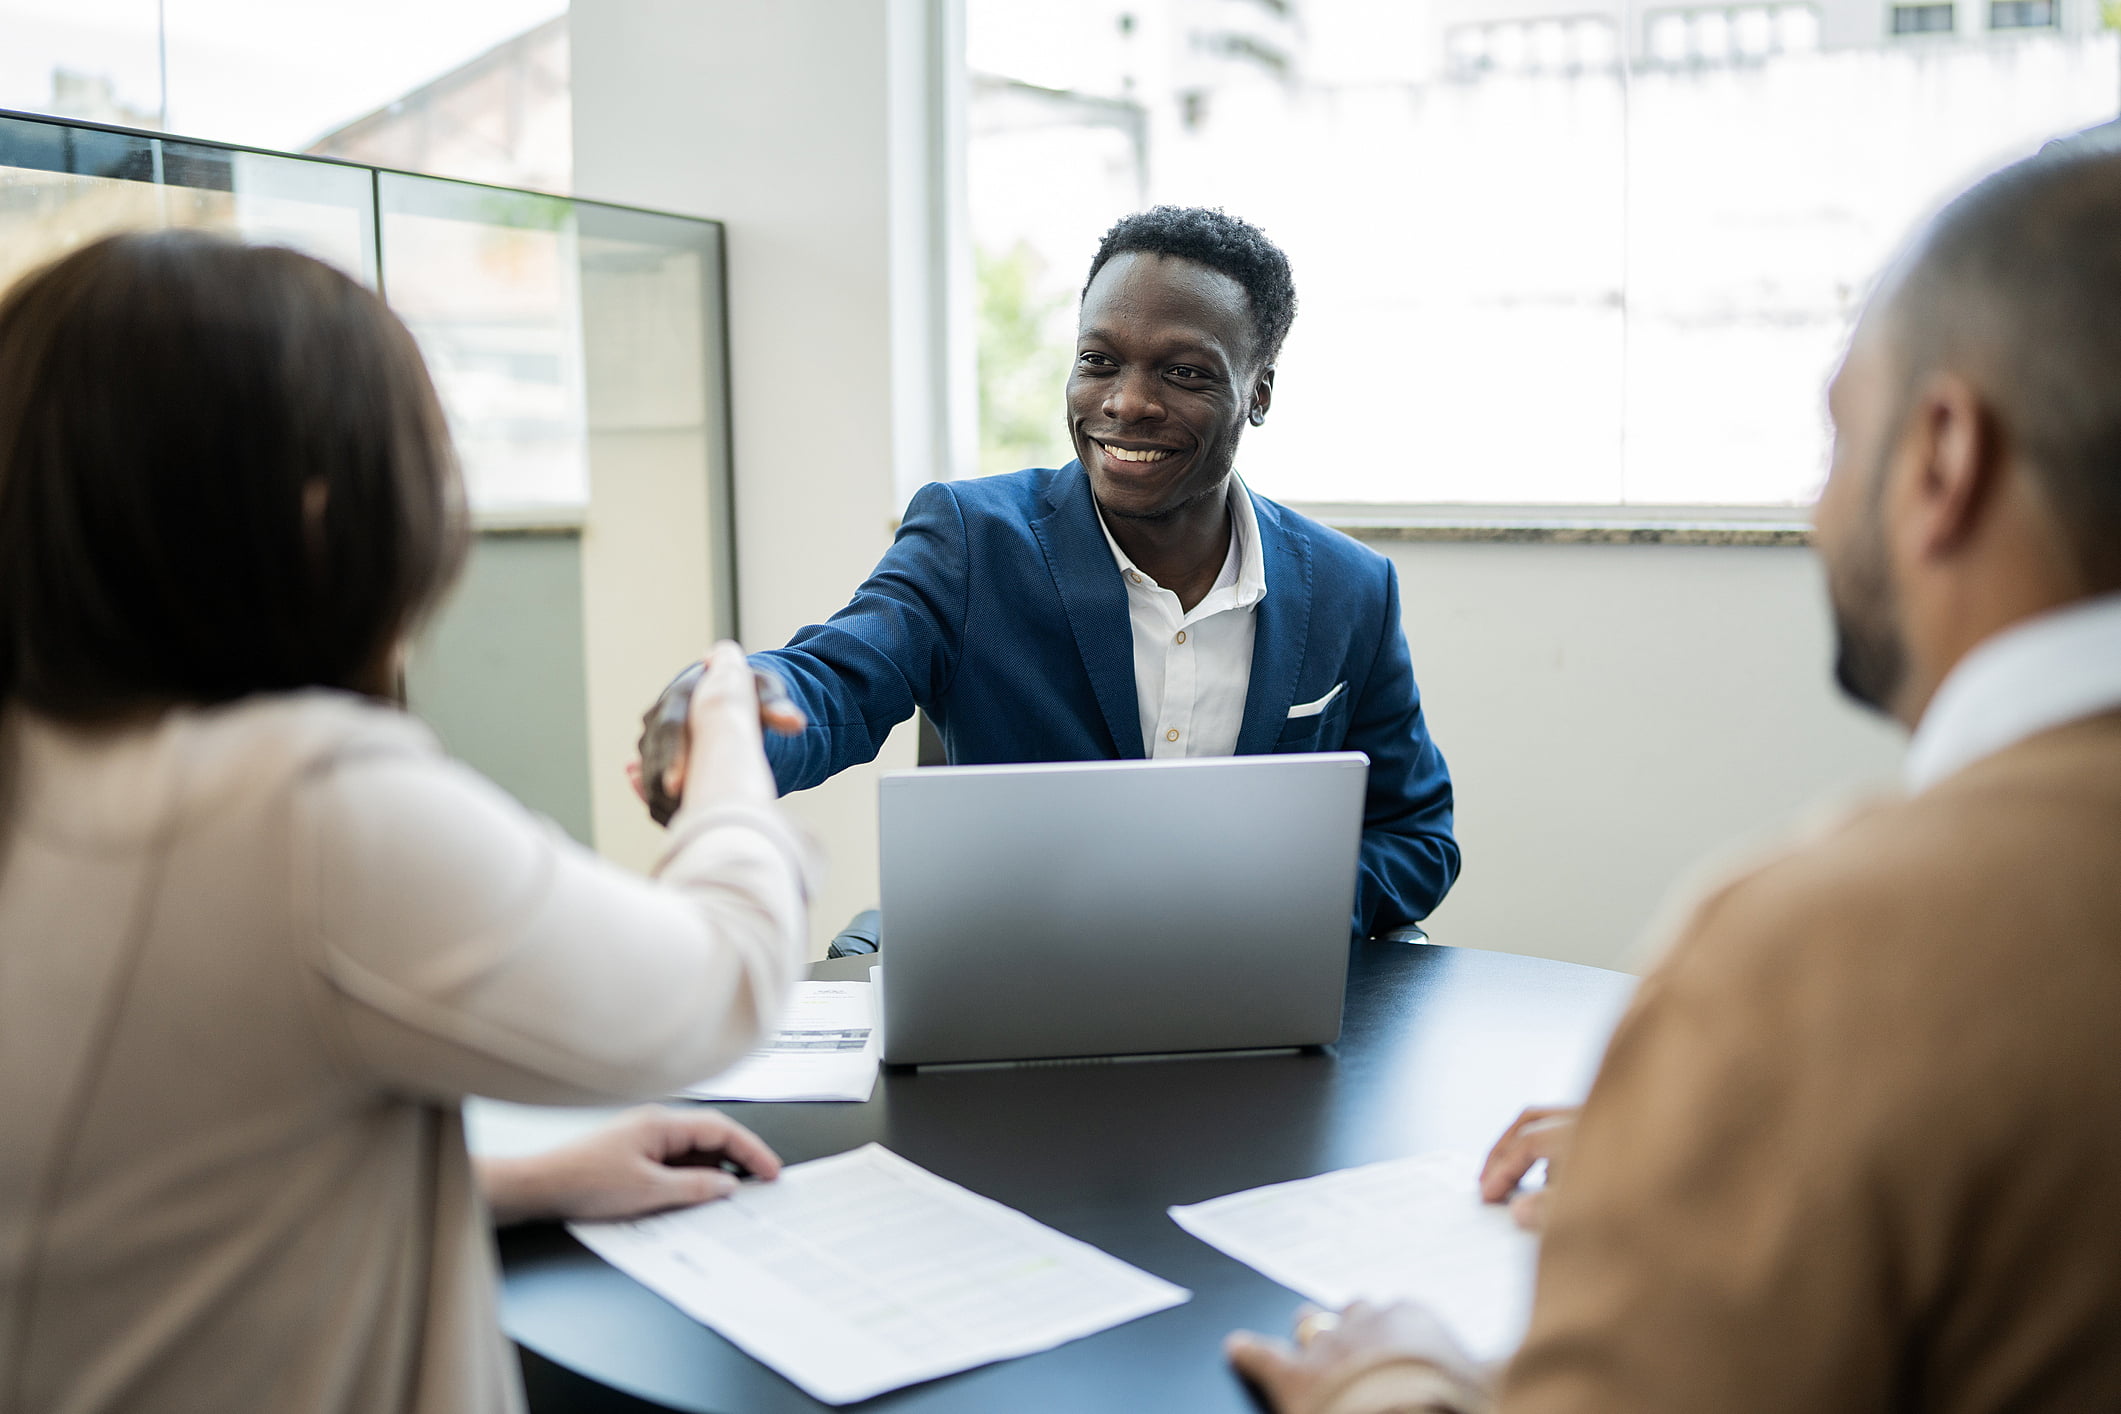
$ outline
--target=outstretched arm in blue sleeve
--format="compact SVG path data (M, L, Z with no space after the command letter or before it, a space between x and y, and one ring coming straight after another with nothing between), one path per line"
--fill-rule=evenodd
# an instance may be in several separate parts
M765 746L782 794L811 787L850 766L873 760L893 727L946 693L961 654L968 592L967 535L956 500L946 483L930 483L912 498L894 543L848 605L822 624L805 627L782 649L752 654L753 665L781 677L809 724L797 736L768 736Z

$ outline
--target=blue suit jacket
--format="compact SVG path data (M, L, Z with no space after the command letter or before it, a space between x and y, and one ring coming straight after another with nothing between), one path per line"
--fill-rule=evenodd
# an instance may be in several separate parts
M912 499L894 544L844 610L752 661L781 675L812 725L797 737L768 737L768 752L782 792L809 788L850 765L873 760L890 730L921 707L938 728L952 764L1142 758L1128 601L1079 462L1064 467L924 486ZM1427 733L1402 627L1396 573L1383 555L1254 494L1266 579L1237 754L1359 750L1371 760L1353 928L1358 937L1400 928L1426 917L1455 880L1461 856L1452 835L1452 791L1445 763ZM1316 701L1342 683L1346 687L1321 714L1289 720L1290 706Z

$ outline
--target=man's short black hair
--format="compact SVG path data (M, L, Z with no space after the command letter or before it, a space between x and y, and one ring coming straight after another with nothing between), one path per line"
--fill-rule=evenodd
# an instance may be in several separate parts
M89 721L317 685L387 695L398 644L447 588L465 553L466 514L442 411L413 338L376 295L338 271L293 250L247 246L196 231L113 236L81 248L19 283L0 304L0 707L18 704L65 721Z
M1296 298L1288 258L1258 228L1219 209L1163 205L1121 218L1104 236L1085 281L1084 294L1110 259L1126 253L1160 254L1190 260L1230 277L1247 292L1256 336L1255 353L1263 364L1273 363L1296 314Z
M2023 458L2074 542L2078 570L2095 588L2121 588L2121 125L2111 124L2047 144L2041 152L1991 175L1948 205L1918 239L1890 301L1890 317L1911 379L1948 362L1963 369L1994 402L2005 441Z

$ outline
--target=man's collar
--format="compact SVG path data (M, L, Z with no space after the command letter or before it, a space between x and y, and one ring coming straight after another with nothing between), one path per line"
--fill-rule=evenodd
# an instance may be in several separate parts
M1232 547L1238 559L1238 573L1235 586L1235 608L1247 608L1259 602L1266 594L1266 571L1255 505L1240 476L1233 473L1228 481L1228 503L1235 533ZM1093 493L1091 499L1100 529L1122 575L1141 573L1112 535Z
M1989 638L1958 662L1932 699L1916 729L1904 764L1909 789L1921 792L1964 767L2046 730L2121 708L2121 594L2111 594L2039 615Z

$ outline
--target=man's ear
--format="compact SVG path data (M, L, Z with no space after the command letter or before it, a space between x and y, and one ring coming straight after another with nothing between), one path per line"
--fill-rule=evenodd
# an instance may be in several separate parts
M1251 403L1248 420L1252 426L1262 425L1272 400L1275 367L1270 363L1260 372L1251 391Z
M1919 560L1945 558L1968 542L1995 504L2002 475L2003 440L1992 410L1975 386L1958 374L1941 371L1927 378L1912 401L1907 429L1908 478L1904 489L1908 547Z

